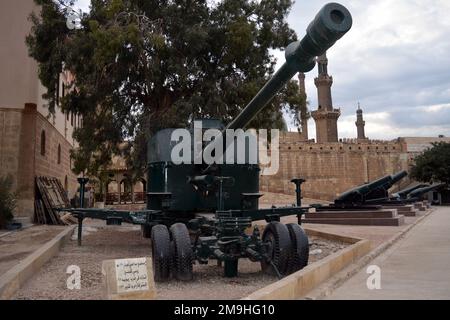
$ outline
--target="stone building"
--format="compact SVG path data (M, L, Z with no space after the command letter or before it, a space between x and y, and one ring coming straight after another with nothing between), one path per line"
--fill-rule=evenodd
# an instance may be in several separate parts
M34 177L40 176L58 177L70 197L74 195L77 189L76 177L71 170L70 150L76 145L72 136L73 130L82 123L81 117L73 114L63 114L58 107L54 115L50 115L42 96L45 90L38 78L38 67L36 62L28 56L28 50L25 43L25 37L30 33L31 23L28 18L32 11L38 9L32 0L1 0L0 5L0 137L0 176L11 175L13 178L13 186L18 195L17 218L32 218L34 213L34 197L35 187ZM64 95L64 83L70 82L70 74L64 73L60 75L59 93L60 97Z

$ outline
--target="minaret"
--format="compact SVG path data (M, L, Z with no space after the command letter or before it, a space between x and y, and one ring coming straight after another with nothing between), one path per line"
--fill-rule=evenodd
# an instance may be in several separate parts
M357 129L357 139L359 140L363 140L367 139L365 135L365 122L363 119L363 111L360 106L360 104L358 101L358 108L356 113L357 115L357 121L355 122Z
M338 133L337 122L341 114L340 109L334 109L332 100L331 89L333 82L333 78L328 75L328 60L325 52L325 54L317 58L319 74L315 81L318 93L318 102L319 106L317 111L312 112L312 116L316 123L316 128L317 142L321 143L338 142Z
M308 126L308 119L306 107L306 98L307 98L305 82L305 74L303 73L299 73L298 77L299 81L299 86L300 94L304 96L305 102L305 108L304 112L301 111L300 117L303 139L306 141L310 140L309 139Z

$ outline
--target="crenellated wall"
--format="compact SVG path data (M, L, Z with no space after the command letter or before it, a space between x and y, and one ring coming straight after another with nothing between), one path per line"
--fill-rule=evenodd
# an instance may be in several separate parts
M366 140L362 141L345 139L340 143L328 143L322 144L308 143L299 141L285 140L281 136L280 143L280 170L275 176L262 176L260 184L261 192L271 192L293 194L295 189L290 180L294 178L303 178L308 181L303 185L303 196L310 198L330 201L336 198L340 193L353 187L389 174L408 169L410 163L405 142L401 139L393 141L378 141ZM409 183L409 179L404 179L396 188L401 188Z

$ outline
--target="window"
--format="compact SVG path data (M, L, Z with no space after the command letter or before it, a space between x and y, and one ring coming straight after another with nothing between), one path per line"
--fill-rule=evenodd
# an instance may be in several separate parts
M41 155L44 156L46 155L46 134L44 130L41 133Z
M74 124L74 115L72 111L71 113L71 125L73 128Z
M61 164L61 145L58 145L57 161L58 164Z
M58 73L58 76L56 86L56 105L59 106L60 96L60 76Z

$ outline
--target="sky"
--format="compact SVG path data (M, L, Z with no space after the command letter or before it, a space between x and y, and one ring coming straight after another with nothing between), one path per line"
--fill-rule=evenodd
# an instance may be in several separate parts
M440 135L450 136L450 38L448 34L450 30L450 0L339 0L337 1L347 7L353 16L353 29L328 51L329 67L329 74L333 76L334 82L332 89L334 107L341 109L342 115L338 122L339 138L356 138L356 109L359 102L363 110L366 123L366 136L372 139L394 139L398 137L415 136L434 137ZM309 23L322 6L331 1L321 0L296 0L288 17L289 26L302 38ZM306 75L306 86L310 111L317 110L317 91L314 84L314 78L317 74L317 68ZM283 52L274 51L279 67L285 61ZM310 138L315 138L315 126L312 118L309 122ZM89 0L77 0L80 7L87 11Z

